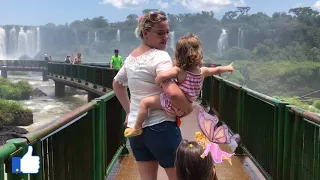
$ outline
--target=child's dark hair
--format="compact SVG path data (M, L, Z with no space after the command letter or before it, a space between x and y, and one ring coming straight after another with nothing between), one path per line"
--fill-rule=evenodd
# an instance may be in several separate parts
M177 150L175 163L177 178L179 180L217 180L214 163L210 153L204 158L200 157L204 151L204 149L195 141L193 141L183 140L180 144Z
M188 34L184 36L177 42L175 54L175 58L176 66L184 70L187 70L192 67L201 67L203 63L203 57L202 46L201 42L196 35L192 34Z

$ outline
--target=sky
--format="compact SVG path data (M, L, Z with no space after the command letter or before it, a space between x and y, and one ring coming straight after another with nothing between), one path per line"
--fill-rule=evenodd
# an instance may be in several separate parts
M76 20L81 20L85 18L92 18L100 16L104 16L109 22L124 21L129 14L133 14L142 15L142 10L147 8L160 9L167 13L175 14L184 13L195 13L201 11L208 11L213 10L215 13L217 18L221 18L226 11L233 10L238 6L248 6L252 8L248 13L264 12L271 16L273 12L288 12L289 8L300 7L311 7L316 10L320 10L320 0L238 0L0 0L0 25L29 25L31 26L44 25L48 23L61 24L70 23Z

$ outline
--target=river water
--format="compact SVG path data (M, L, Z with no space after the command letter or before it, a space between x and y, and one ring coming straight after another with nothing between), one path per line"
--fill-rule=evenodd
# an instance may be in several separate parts
M48 95L46 96L36 97L32 97L27 100L23 100L19 101L26 107L30 108L33 112L33 119L34 123L29 126L19 126L29 131L56 119L65 114L87 103L87 95L85 91L79 90L72 88L66 86L66 96L59 98L55 97L55 89L53 80L46 81L42 81L42 77L41 73L36 73L32 72L25 76L13 76L9 75L8 80L15 82L21 80L27 80L34 88L38 88Z

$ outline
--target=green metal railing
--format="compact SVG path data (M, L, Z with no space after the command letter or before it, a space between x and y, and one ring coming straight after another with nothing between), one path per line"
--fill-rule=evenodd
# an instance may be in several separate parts
M34 175L30 175L31 180L54 179L76 179L78 180L85 179L101 180L108 176L117 159L125 147L125 140L123 136L123 123L125 118L123 110L113 91L103 96L95 99L89 103L39 128L25 135L25 138L11 139L4 145L0 147L0 180L4 180L4 172L7 172L7 180L22 179L27 179L29 175L21 174L11 174L11 157L16 156L22 157L22 155L26 153L28 145L32 145L34 150L33 155L39 155L41 160L40 172ZM6 168L4 170L4 163Z
M218 113L219 118L231 128L232 133L240 133L243 149L258 167L267 179L304 179L311 180L320 178L320 152L320 116L305 111L280 100L270 97L216 76L206 78L203 85L202 104L207 104ZM16 156L21 156L26 153L27 145L33 145L35 154L41 156L41 173L34 175L30 175L31 179L92 179L97 180L104 179L110 172L118 157L125 149L125 141L123 135L124 126L122 124L125 117L123 109L112 91L101 97L95 99L89 103L29 133L23 138L9 140L7 144L0 147L0 180L4 179L4 172L7 172L7 179L26 179L27 175L11 174L11 157ZM111 88L113 76L118 72L104 66L85 64L77 65L55 62L48 62L48 72L50 76L59 77L73 81L84 82Z
M233 133L239 133L242 140L243 148L267 179L319 179L319 173L315 167L319 167L319 150L320 136L319 132L320 118L314 114L307 112L303 113L298 113L297 108L279 100L254 91L216 76L205 78L202 101L203 99L203 104L208 104L213 109L218 112L219 117L228 125ZM290 114L300 114L299 118L289 117ZM297 176L298 169L305 172ZM304 129L296 123L305 124ZM310 136L309 141L300 138L305 138ZM306 147L305 150L301 150L301 147ZM304 174L308 172L308 176Z
M106 88L112 88L113 77L117 74L118 71L107 67L104 65L99 66L96 64L86 64L74 65L65 63L53 62L49 62L48 65L48 75L49 75L66 79L71 77L71 81L85 82L87 84L88 82L92 83L95 88L98 84L99 85Z
M48 61L40 60L0 60L0 67L12 67L29 68L47 68L47 65Z
M285 141L284 145L283 168L283 178L294 180L305 180L320 179L320 116L306 111L302 109L298 108L294 106L287 106L285 112L285 132L284 137Z

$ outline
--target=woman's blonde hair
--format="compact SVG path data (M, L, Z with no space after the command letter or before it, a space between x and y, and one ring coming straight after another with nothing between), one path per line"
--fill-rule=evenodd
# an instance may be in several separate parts
M201 42L196 35L192 34L188 34L180 38L180 39L177 43L175 53L175 65L180 68L184 70L187 70L193 67L201 67L203 64L203 57L202 46Z
M162 11L151 11L147 13L146 13L142 16L139 18L137 27L135 31L135 34L137 38L140 36L140 38L143 38L142 30L146 29L147 30L151 29L154 25L155 24L159 22L167 20L166 14Z

